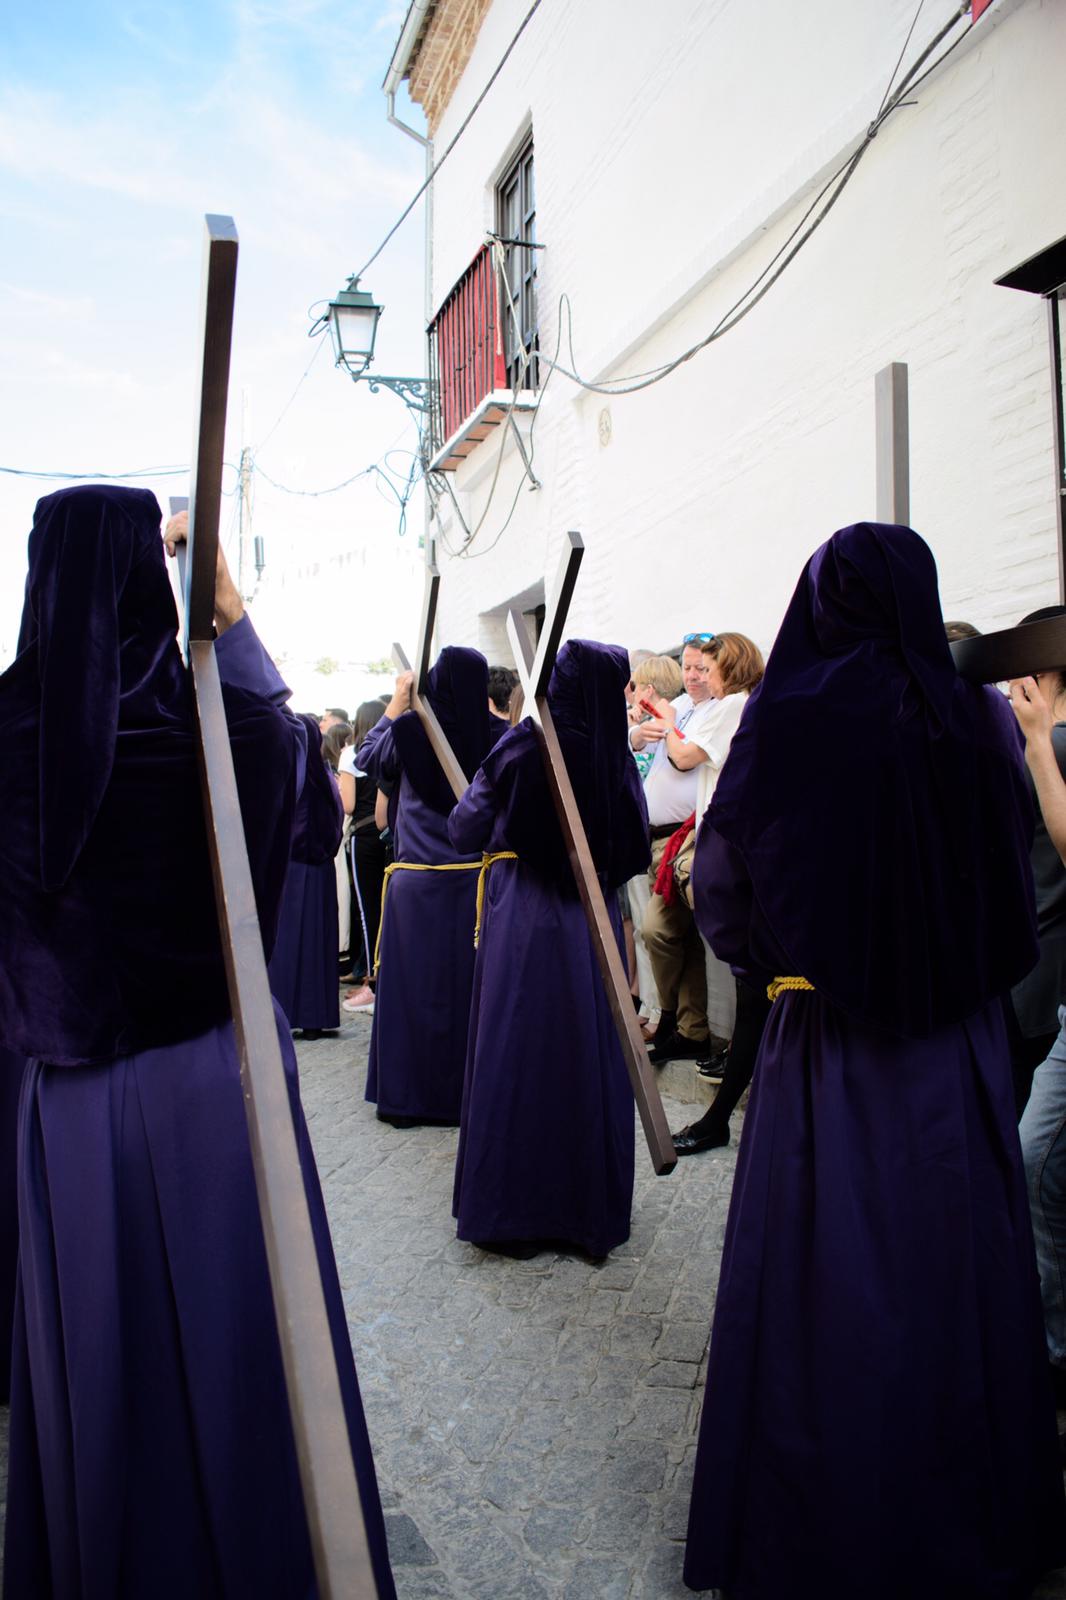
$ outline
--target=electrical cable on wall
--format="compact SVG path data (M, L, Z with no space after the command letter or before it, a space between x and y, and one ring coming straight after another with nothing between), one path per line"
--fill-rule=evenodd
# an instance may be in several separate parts
M543 0L533 0L496 67L453 137L438 160L434 164L416 193L370 257L355 276L360 278L377 259L430 186L439 171L453 151L499 76L522 35L541 4Z
M658 382L737 326L761 301L816 232L836 204L884 123L914 90L944 62L967 34L962 34L918 77L914 76L930 55L970 10L967 0L927 45L890 97L886 96L876 117L869 125L859 145L825 183L776 254L706 336L672 360L646 372L599 383L584 379L577 371L572 342L572 317L568 345L572 367L556 366L562 375L590 392L611 396L637 392ZM805 226L822 201L826 201L809 226ZM898 64L889 83L895 79Z
M535 424L551 375L556 371L586 390L608 396L626 394L653 386L738 325L761 301L816 232L837 203L883 124L950 55L968 34L962 33L923 71L926 62L971 9L966 0L930 40L896 86L897 75L924 6L924 0L919 1L876 114L857 147L825 181L783 243L740 297L732 304L706 336L674 359L648 371L596 384L579 374L573 346L573 309L566 292L559 296L555 355L546 364L548 370L531 417L529 457L522 457L527 477L536 485L532 467ZM434 478L440 475L466 538L457 550L442 532L443 545L451 556L473 558L493 550L514 517L522 486L520 481L504 522L489 544L475 552L469 549L485 525L498 485L508 427L516 426L513 416L519 382L503 425L500 450L485 506L474 528L468 527L447 474L425 473L428 490ZM523 357L522 374L528 364L516 311L505 272L500 271L505 297ZM570 367L563 366L559 361L564 325L564 312ZM435 512L441 499L439 491L430 490ZM494 253L501 249L501 242L492 235Z

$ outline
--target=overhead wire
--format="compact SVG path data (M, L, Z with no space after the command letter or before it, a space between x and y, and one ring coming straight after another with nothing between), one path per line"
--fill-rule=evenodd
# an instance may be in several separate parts
M59 471L43 471L0 466L0 473L37 480L81 482L99 482L122 481L188 475L190 468L187 464L140 468L127 472L102 472L74 473ZM227 462L223 464L232 470L236 470L233 463Z
M499 76L521 37L543 0L533 0L490 77L482 89L460 126L440 157L434 164L412 199L369 258L355 276L359 279L378 258L430 186L443 165L453 151Z
M927 44L893 93L883 98L880 109L863 134L857 148L846 158L821 188L781 246L755 279L704 337L676 357L648 371L598 383L584 378L577 372L572 341L572 312L569 318L570 369L559 365L561 374L588 391L609 396L638 392L662 380L738 325L766 295L832 211L884 123L903 102L905 94L911 93L944 62L967 34L962 34L917 78L917 71L969 11L969 0L965 0L947 22ZM819 205L823 206L809 226L805 226ZM890 80L890 86L898 71L898 62Z

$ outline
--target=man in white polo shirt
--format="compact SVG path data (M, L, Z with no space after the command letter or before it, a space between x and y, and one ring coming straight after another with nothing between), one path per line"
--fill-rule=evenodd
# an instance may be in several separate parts
M676 714L674 722L655 717L632 728L629 740L634 751L655 745L655 756L644 783L652 840L650 878L653 885L669 837L696 811L700 766L708 757L697 741L701 724L716 703L711 693L701 646L715 637L709 632L686 635L681 661L684 692L671 703ZM706 1054L708 1048L707 995L703 945L691 911L680 896L668 906L660 895L652 895L645 915L643 931L663 1009L651 1058L657 1064L670 1059L693 1058Z

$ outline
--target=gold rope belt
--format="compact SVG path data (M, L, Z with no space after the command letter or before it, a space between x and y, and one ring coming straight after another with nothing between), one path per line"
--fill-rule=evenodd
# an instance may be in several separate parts
M385 904L390 878L394 872L407 870L423 872L478 871L474 941L476 948L479 938L487 875L489 869L495 861L506 859L517 859L516 853L509 851L491 853L484 853L481 862L464 862L433 864L405 862L392 862L385 870L382 889L381 912L375 945L373 971L376 978L380 965L380 950L384 921Z
M766 991L768 1000L772 1003L783 993L797 991L814 992L814 986L805 978L798 976L779 976L774 978L768 986Z
M479 946L480 935L489 870L494 863L503 860L518 860L517 854L512 851L500 851L493 853L484 853L478 877L474 939L475 948Z

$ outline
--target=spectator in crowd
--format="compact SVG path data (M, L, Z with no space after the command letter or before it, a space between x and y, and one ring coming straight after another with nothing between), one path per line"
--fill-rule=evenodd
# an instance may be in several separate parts
M382 1120L404 1127L423 1121L456 1126L459 1120L473 975L477 888L480 857L457 856L448 836L447 819L455 798L411 703L413 673L400 673L391 702L355 753L358 767L374 780L395 785L394 857L381 910L380 958L366 1095ZM508 727L488 712L488 668L483 656L469 648L445 647L429 674L424 694L468 780Z
M510 698L518 682L518 675L514 670L503 666L490 666L488 678L489 710L491 714L505 721L509 721Z
M348 716L344 708L328 708L323 716L319 721L319 728L321 735L327 733L331 727L349 722Z
M501 738L448 820L453 847L463 855L487 852L454 1196L459 1238L525 1256L558 1241L600 1258L629 1236L634 1164L633 1097L585 918L553 806L540 747L528 719ZM640 782L627 753L623 692L629 669L623 650L574 639L561 649L549 684L548 702L615 930L619 932L614 891L647 860L648 846Z
M1037 817L1030 857L1035 887L1040 954L1037 964L1012 991L1008 1015L1016 1104L1020 1118L1027 1105L1035 1070L1046 1060L1059 1032L1059 1008L1066 999L1066 872L1038 806ZM1050 705L1054 721L1049 740L1061 772L1066 776L1066 669L1042 673L1037 678L1043 697ZM1022 618L1019 626L1066 615L1066 607L1056 605L1040 609ZM1030 760L1028 766L1030 786L1037 775Z
M374 969L380 921L383 885L390 856L388 845L382 837L383 825L378 820L379 787L373 778L355 769L355 754L380 718L380 701L374 700L362 703L357 710L351 749L346 755L341 776L342 796L351 795L351 809L347 835L354 910L351 946L359 951L355 988L348 992L342 1004L343 1011L352 1013L373 1011L374 1005L375 976Z
M313 1593L315 1577L271 1291L205 836L189 679L176 643L177 617L160 541L158 504L146 490L98 486L59 491L37 503L17 660L0 679L4 756L0 773L0 1045L27 1060L19 1118L19 1288L15 1311L4 1579L7 1600L50 1596L247 1596L275 1600ZM283 709L289 693L256 636L220 551L215 597L216 655L263 943L270 954L307 752L307 728ZM277 1011L278 1036L378 1593L394 1597L381 1510L325 1212L301 1106L290 1029ZM167 530L171 546L186 536L184 516Z
M314 716L301 717L307 732L306 774L297 807L276 941L268 968L271 991L298 1036L312 1041L339 1027L336 938L338 923L335 859L343 834L344 812L336 779L321 752L321 736Z
M655 696L671 703L683 694L682 670L672 656L655 656L646 650L630 651L631 675L626 691L630 725L635 726L649 721L651 713L639 703L643 697L651 703ZM643 934L643 924L651 894L648 872L644 871L634 876L627 886L634 937L637 993L642 1003L643 1017L653 1034L657 1029L661 1008L650 956ZM644 748L631 750L642 782L646 779L658 745L651 741Z
M686 832L695 813L698 790L697 766L707 757L697 739L701 723L714 707L701 646L714 638L711 632L685 635L681 663L683 693L663 707L663 714L630 728L630 748L637 753L653 746L653 759L644 780L652 849L649 885L654 888L667 846L684 826ZM690 909L679 896L669 900L652 892L644 917L643 930L662 1011L650 1059L658 1065L675 1058L698 1058L708 1050L707 1000L704 949Z
M696 845L696 914L716 953L769 992L775 1012L763 1035L737 1168L717 1295L690 1515L685 1582L764 1600L944 1600L999 1600L1027 1594L1041 1572L1066 1560L1066 1512L1040 1322L1001 1001L1037 955L1028 845L1032 822L1018 745L1000 696L958 677L944 632L931 551L911 529L862 523L837 533L806 565L777 637L761 687L742 720Z
M750 1083L769 1006L764 991L733 974L705 942L708 981L708 1020L713 1033L732 1041L718 1069L721 1074L720 1087L707 1113L675 1135L674 1144L679 1155L690 1155L729 1144L730 1117ZM702 723L699 738L708 759L697 768L699 775L696 834L709 807L749 697L761 681L765 670L761 653L753 641L740 633L722 633L704 647L710 688L718 710ZM684 891L690 907L694 906L695 884L690 877ZM704 894L713 894L713 885L700 885Z

